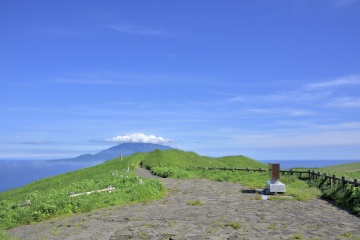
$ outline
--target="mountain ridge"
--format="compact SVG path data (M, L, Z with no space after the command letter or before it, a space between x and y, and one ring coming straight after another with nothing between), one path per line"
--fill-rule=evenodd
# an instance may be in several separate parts
M132 143L123 143L106 149L94 154L83 154L73 158L68 158L52 160L52 161L63 162L69 162L67 161L76 162L86 162L101 161L105 161L110 160L121 156L128 156L138 152L150 152L156 150L168 150L174 148L167 146L158 144L150 143Z

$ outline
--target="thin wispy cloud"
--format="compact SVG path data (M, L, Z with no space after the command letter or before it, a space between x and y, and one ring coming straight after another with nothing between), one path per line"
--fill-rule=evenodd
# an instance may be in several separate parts
M59 78L55 79L55 82L60 83L74 84L89 85L125 85L134 84L134 82L128 81L118 81L103 79L95 79L77 78Z
M288 115L293 116L304 116L313 115L315 114L313 111L306 109L285 108L254 108L252 109L247 109L246 111L251 113L258 114L278 115L284 116Z
M332 93L328 91L315 92L299 91L281 91L283 92L278 92L260 95L240 95L229 99L230 102L267 102L265 103L274 102L309 102L318 100L325 99Z
M360 131L330 131L306 132L303 131L299 132L280 133L250 134L240 134L235 137L234 141L237 142L240 146L253 147L265 148L282 147L296 147L317 146L334 145L332 146L341 145L360 145Z
M174 36L174 34L168 31L166 31L160 28L148 27L144 26L130 25L110 25L109 27L114 30L123 33L140 35L155 36Z
M141 85L175 85L206 85L213 84L220 85L223 83L219 83L214 80L205 78L200 76L185 75L177 74L155 73L145 73L141 74L135 73L109 72L98 72L94 73L81 73L68 76L58 77L54 78L53 83L64 84L91 85L132 85L136 86Z
M360 107L360 98L354 97L339 97L334 99L328 104L328 105L332 107L338 107L355 108Z
M308 84L304 86L306 90L307 89L314 89L325 88L341 86L352 85L360 85L360 75L356 74L352 75L351 75L343 77L337 78L334 80L324 82L320 82Z
M48 145L57 144L60 142L56 141L26 141L28 142L23 142L20 144L29 145Z
M357 2L357 0L334 0L333 3L335 7L342 7L346 6L351 5Z

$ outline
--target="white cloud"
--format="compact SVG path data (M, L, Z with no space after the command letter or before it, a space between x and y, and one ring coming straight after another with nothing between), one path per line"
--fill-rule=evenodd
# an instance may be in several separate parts
M307 89L314 89L323 88L340 86L349 85L355 85L360 84L360 75L356 74L352 75L351 75L343 77L337 78L334 80L329 81L325 82L312 83L304 86Z
M110 28L117 31L125 33L141 35L158 36L171 36L174 35L170 33L159 28L155 28L142 26L128 25L111 25Z
M169 139L165 139L161 137L157 137L153 135L146 135L142 133L134 133L130 134L121 136L116 136L105 140L106 142L123 143L127 142L136 143L144 143L163 144L169 144L173 143L173 141Z

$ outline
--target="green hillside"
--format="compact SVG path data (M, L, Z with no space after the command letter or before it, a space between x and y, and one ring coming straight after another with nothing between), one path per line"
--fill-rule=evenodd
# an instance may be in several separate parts
M0 227L9 228L20 225L43 220L52 217L90 211L94 209L113 205L117 205L132 202L138 202L161 198L165 193L165 189L160 181L153 179L143 179L141 184L135 171L145 154L138 153L124 158L122 162L118 159L108 161L99 165L64 174L42 179L22 187L0 193ZM111 193L105 192L81 195L76 197L70 197L71 193L76 194L108 188L110 185L116 189ZM129 166L129 172L126 170Z
M266 169L267 165L243 156L231 156L216 158L201 156L195 153L173 149L164 151L158 150L148 153L137 153L123 158L123 161L116 159L88 168L39 180L23 187L0 193L0 228L9 228L59 216L70 215L76 213L87 212L98 208L135 202L141 202L161 198L166 194L166 190L160 181L153 179L140 179L136 174L136 168L140 165L149 169L154 173L160 176L178 178L205 178L220 181L231 181L238 182L251 188L264 188L269 177L267 172L225 171L205 169L208 167L247 168ZM306 182L298 180L294 177L284 177L280 180L287 185L287 194L294 196L297 200L304 200L321 195L318 190L307 186ZM105 189L111 186L116 189L110 193L106 192L99 192L71 197L72 194L76 194ZM197 166L205 168L198 170ZM308 187L307 191L302 190Z
M174 149L164 151L156 150L147 154L142 162L143 166L148 168L148 169L156 167L165 167L180 168L185 169L198 166L201 167L212 167L247 168L245 167L254 168L266 168L267 165L247 157L243 156L231 156L216 158L201 156L194 152L187 152L179 150Z
M348 177L349 178L355 178L360 179L360 161L357 162L344 164L329 166L322 169L326 172L333 173L335 174L336 172L338 176L343 176L343 175Z

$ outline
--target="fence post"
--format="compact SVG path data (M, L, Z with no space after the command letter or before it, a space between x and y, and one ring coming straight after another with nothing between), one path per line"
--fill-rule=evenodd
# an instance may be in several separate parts
M343 177L341 178L343 186L345 185L345 180L346 180L345 176L341 176Z
M354 184L355 186L359 186L358 179L354 179Z
M335 185L336 181L336 175L333 175L333 182Z
M309 176L308 177L310 180L311 176L311 170L309 168L308 173Z

